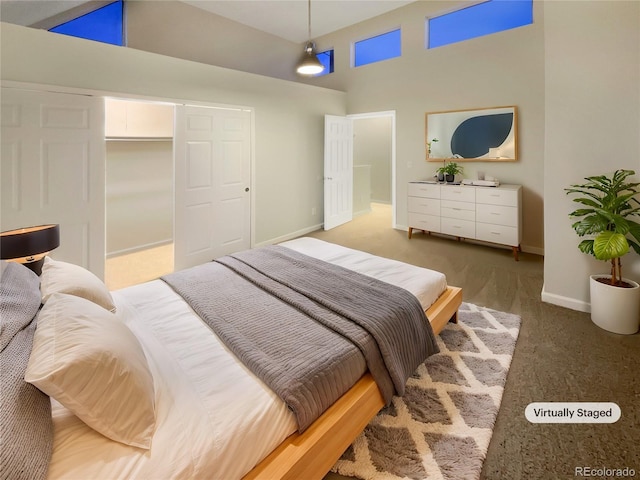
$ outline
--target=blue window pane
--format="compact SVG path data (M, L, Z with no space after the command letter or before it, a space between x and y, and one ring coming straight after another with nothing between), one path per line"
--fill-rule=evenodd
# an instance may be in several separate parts
M49 30L49 31L81 38L122 46L123 44L123 0L119 0L75 19L60 25Z
M318 60L323 64L324 70L320 73L314 76L322 76L334 72L334 49L322 52L319 52L317 55Z
M401 56L401 30L398 29L391 32L357 42L356 41L354 51L355 55L354 64L356 67L388 59Z
M433 48L474 38L526 25L533 24L533 0L490 0L483 3L475 5L444 15L428 19L429 43L428 48Z

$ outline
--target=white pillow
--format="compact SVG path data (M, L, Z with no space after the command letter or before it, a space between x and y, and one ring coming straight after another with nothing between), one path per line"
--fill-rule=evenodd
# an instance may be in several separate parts
M54 293L47 301L38 316L32 350L24 379L55 399L70 410L90 427L111 439L129 445L149 449L155 426L155 399L153 379L140 343L128 327L114 314L83 298L72 295Z
M44 261L41 276L41 282L42 302L46 303L49 298L52 294L57 292L64 293L81 297L91 301L99 305L112 312L115 312L116 308L111 295L107 287L96 275L80 266L65 262L54 260L47 256Z

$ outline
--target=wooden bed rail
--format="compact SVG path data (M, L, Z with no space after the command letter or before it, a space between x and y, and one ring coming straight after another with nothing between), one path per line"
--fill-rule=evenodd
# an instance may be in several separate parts
M265 480L283 479L294 480L321 480L354 440L353 432L357 431L356 437L384 405L384 399L371 375L367 373L343 396L339 399L315 422L302 434L293 434L255 468L245 476L244 480L260 479ZM348 429L344 424L344 419L349 419Z
M242 479L245 480L304 480L321 480L353 441L385 404L381 393L371 375L367 372L352 388L328 409L302 434L296 433L290 436ZM457 322L457 313L462 300L462 289L457 287L447 287L446 291L437 300L426 312L435 334L439 333L449 321Z

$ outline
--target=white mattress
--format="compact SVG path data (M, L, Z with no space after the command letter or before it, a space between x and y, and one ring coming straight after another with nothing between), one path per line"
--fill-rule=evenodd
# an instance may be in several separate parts
M150 451L133 448L108 439L95 432L62 406L54 402L54 447L49 478L90 479L157 479L180 478L239 479L287 437L297 429L294 416L280 399L236 359L182 299L160 279L151 282L113 292L119 313L139 339L145 351L155 382L157 423Z
M307 255L327 262L332 263L405 289L414 294L418 299L425 310L429 308L445 290L447 286L445 274L439 272L390 259L373 255L365 252L348 248L309 237L304 237L281 243L281 245Z
M201 478L230 480L240 478L296 429L295 419L284 403L234 356L176 293L162 281L158 280L112 292L119 314L139 339L145 351L155 381L157 423L150 451L141 450L112 441L93 431L66 409L54 401L54 449L49 472L49 478L88 479L131 479ZM446 278L440 273L309 238L303 238L281 244L297 251L348 268L409 290L419 299L426 310L446 288Z

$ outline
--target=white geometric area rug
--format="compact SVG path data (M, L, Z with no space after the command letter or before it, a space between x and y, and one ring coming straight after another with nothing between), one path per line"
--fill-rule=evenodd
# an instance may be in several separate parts
M368 480L396 479L431 480L470 480L479 478L502 397L503 389L518 335L521 321L520 316L463 303L459 311L457 324L449 323L437 337L440 353L430 356L408 380L404 397L394 397L390 406L384 408L368 425L331 470L337 474Z

